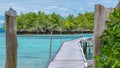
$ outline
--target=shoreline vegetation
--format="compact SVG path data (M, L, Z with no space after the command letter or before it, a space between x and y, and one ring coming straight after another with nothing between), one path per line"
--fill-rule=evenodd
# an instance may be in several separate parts
M17 31L17 34L50 34L50 31L43 31L45 32L39 31ZM88 33L92 34L94 31L90 30L92 31L88 30L85 30L87 31L61 31L61 34L76 34L85 33L83 34ZM54 35L55 34L60 34L60 31L52 31Z
M26 14L20 13L21 14L17 16L17 33L20 34L49 34L52 28L53 34L60 34L60 31L62 31L62 34L71 34L86 33L93 33L94 23L94 13L92 12L85 12L84 14L80 14L80 13L76 16L75 16L72 14L67 15L69 16L63 17L61 15L57 14L54 12L50 14L45 14L44 12L38 11L37 13L33 12L25 13ZM4 25L3 28L5 31L5 23L2 25Z

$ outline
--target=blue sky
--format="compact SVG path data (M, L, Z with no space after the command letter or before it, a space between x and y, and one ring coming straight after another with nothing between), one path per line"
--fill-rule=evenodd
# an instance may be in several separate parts
M11 7L17 11L17 14L20 14L20 12L26 13L29 12L38 12L39 10L43 11L48 14L54 12L55 12L65 17L66 16L69 14L74 14L75 16L79 13L83 13L87 11L91 11L90 12L94 11L94 5L97 4L101 4L105 6L106 7L115 7L117 4L119 0L0 0L0 24L1 23L3 22L3 18L1 16L4 16L4 12L10 8L8 7Z
M97 4L101 4L105 6L106 7L115 7L119 0L0 0L0 15L4 15L4 13L7 9L8 10L9 7L11 7L17 11L19 15L21 11L22 12L24 13L31 12L37 12L39 10L44 11L44 12L49 14L50 13L55 12L61 14L62 16L66 16L71 13L72 14L77 15L79 13L84 13L86 11L94 11L94 5Z

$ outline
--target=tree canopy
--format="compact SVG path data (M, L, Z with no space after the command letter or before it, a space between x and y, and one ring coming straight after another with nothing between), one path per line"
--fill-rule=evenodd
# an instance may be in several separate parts
M17 25L18 31L44 31L46 29L53 28L57 31L62 30L66 31L64 30L93 30L94 20L94 13L92 12L87 12L83 14L78 14L78 16L74 16L73 14L70 14L66 17L65 18L60 15L53 12L54 13L48 14L43 13L45 12L38 11L37 13L31 12L25 14L21 13L18 17L17 15Z

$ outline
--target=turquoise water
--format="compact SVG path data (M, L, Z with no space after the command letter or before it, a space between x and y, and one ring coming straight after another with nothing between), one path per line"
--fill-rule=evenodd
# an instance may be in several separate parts
M50 36L48 35L21 35L17 36L19 46L18 47L18 68L44 68L47 62L48 62L49 54L49 50ZM82 36L86 37L89 38L87 37L92 37L92 34L83 34L85 35L79 34L80 35L76 34L78 35L61 35L63 36L58 35L54 35L53 38L52 52L52 56L54 55L60 46L60 37L62 37L62 42L65 41L74 39L79 38ZM4 34L0 34L0 68L5 68L5 36Z

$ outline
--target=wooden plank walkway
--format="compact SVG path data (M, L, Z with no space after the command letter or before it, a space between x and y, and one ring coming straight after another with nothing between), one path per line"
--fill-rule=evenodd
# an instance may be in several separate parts
M64 42L58 52L53 59L49 62L47 67L45 68L85 68L85 64L87 64L86 61L86 60L84 56L83 51L80 44L79 45L79 41L81 38L73 40L65 42Z

